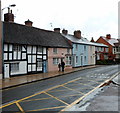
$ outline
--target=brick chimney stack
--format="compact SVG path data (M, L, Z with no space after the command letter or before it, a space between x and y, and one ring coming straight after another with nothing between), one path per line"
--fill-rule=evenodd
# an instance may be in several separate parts
M65 36L66 35L68 34L68 30L63 29L62 32Z
M25 25L28 26L32 27L33 22L28 19L29 20L25 21Z
M60 33L60 28L54 28L54 32Z
M109 39L107 40L111 39L111 35L109 34L107 34L106 37L106 39Z
M81 37L81 31L79 30L75 31L74 30L74 35L75 37L80 39Z
M8 13L4 14L4 21L7 22L14 22L14 14L12 14L12 9L11 11L9 7L8 9Z

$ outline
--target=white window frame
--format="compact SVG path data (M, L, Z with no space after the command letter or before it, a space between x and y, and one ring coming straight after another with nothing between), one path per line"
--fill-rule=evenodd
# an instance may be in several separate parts
M76 64L78 64L78 56L76 56Z
M71 65L71 56L66 56L66 65Z
M53 63L54 65L58 65L59 61L59 58L53 58Z
M39 46L37 51L40 53L42 53L42 47Z
M22 47L18 45L13 45L13 51L21 51Z
M42 59L37 59L37 68L42 68L43 67L42 63Z
M57 48L53 48L53 53L55 54L59 53L58 52Z
M18 72L19 70L19 62L15 62L17 63L11 63L10 66L11 64L10 68L11 72Z

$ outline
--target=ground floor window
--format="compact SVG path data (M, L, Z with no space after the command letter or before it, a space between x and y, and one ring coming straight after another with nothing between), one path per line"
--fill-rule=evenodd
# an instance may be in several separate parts
M11 70L11 72L15 72L19 71L19 63L12 63L10 64Z
M71 56L66 56L66 65L71 65Z
M58 64L59 62L59 58L53 58L53 64Z
M42 59L37 59L37 68L41 68L42 66Z

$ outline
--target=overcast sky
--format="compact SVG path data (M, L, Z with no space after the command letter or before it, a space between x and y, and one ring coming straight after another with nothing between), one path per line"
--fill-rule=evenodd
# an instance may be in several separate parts
M62 28L67 29L69 34L73 34L74 30L81 30L83 36L91 40L91 37L94 37L95 40L99 38L101 36L106 36L106 34L111 34L112 38L118 38L118 3L120 0L1 0L2 8L7 7L12 4L16 4L16 7L10 8L12 9L14 14L15 14L15 23L24 24L25 21L29 19L33 22L33 26L39 28L48 30L52 30L57 27L61 28L61 30L64 29ZM2 14L6 13L7 12L7 8L3 10Z

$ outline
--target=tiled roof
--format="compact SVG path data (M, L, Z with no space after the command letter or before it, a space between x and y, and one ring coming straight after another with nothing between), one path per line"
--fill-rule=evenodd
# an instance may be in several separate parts
M79 39L73 36L74 35L66 34L68 35L61 34L64 36L69 40L73 42L73 43L77 43L82 44L91 45L95 46L96 44L91 42L87 40L87 38L80 37L82 38L80 39Z
M14 23L3 22L3 29L4 43L22 44L29 45L36 45L48 47L58 47L67 48L71 48L71 46L65 38L59 33L58 33L51 31L41 29L33 27L31 27L27 26Z
M118 40L114 38L108 39L107 39L104 37L103 39L107 41L107 42L113 46L115 46L114 43L118 43Z

